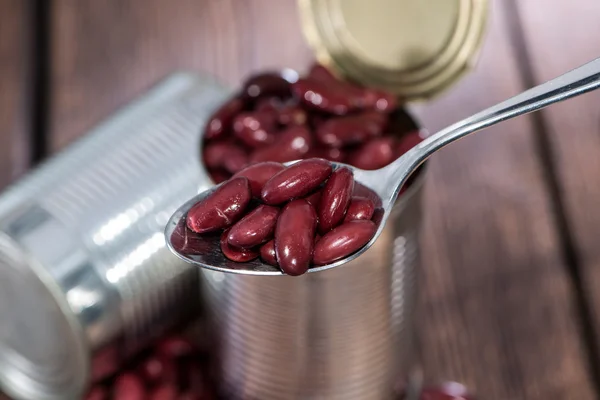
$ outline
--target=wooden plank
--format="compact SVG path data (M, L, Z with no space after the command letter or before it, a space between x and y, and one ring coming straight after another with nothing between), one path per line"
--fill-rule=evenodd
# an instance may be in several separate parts
M600 237L600 213L597 208L600 201L600 186L598 182L600 170L600 93L597 91L552 107L542 112L544 133L549 138L554 163L556 167L560 194L575 254L573 262L580 271L582 285L587 298L591 300L592 321L595 326L596 341L600 340L600 296L597 288L600 283L600 247L597 242ZM578 0L567 2L556 0L548 1L531 0L516 3L524 30L526 47L531 59L533 83L541 83L600 56L600 25L597 20L600 15L600 2L592 0ZM540 7L544 7L544 13L539 13Z
M28 60L30 48L30 36L28 16L26 15L28 3L21 0L2 0L0 4L0 190L24 173L29 163L30 157L29 140L27 119L29 110L26 103L29 88L27 84L28 72ZM10 400L4 394L0 393L0 400Z
M476 388L485 399L593 399L577 329L572 296L557 250L558 239L549 217L550 212L532 139L531 121L523 118L494 129L498 136L490 132L456 144L432 159L427 182L427 216L424 228L424 256L423 305L420 310L423 360L429 377L458 379ZM295 1L174 1L167 7L158 0L108 0L104 2L56 0L53 15L53 102L51 147L56 151L173 69L188 68L207 71L233 85L252 70L284 66L301 69L313 59L301 35ZM505 17L501 10L494 14L491 31L478 70L450 93L417 111L427 126L435 129L521 90L520 79L507 38Z
M419 312L424 369L430 380L454 379L465 383L486 399L594 399L586 366L585 350L579 338L574 300L565 267L561 261L557 233L553 225L540 162L536 151L531 117L522 117L493 128L450 146L432 159L426 189L426 219L423 235L423 300ZM523 89L514 50L509 40L510 20L500 4L496 2L486 43L476 70L454 90L418 111L425 125L436 130L517 93Z
M161 0L117 0L95 1L57 0L53 9L53 88L52 101L53 107L50 146L53 151L62 148L99 120L135 97L167 74L179 69L188 69L206 72L233 86L253 70L284 67L304 68L312 55L302 36L296 12L296 3L290 0L273 2L268 0L236 1L178 0L167 4Z
M29 48L28 23L26 12L27 2L20 0L2 0L0 4L0 190L24 172L29 160L29 143L27 129L26 101L27 89L27 61Z

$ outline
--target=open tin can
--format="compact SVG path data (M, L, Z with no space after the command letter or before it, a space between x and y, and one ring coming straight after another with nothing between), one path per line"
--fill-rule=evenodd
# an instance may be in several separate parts
M419 230L422 214L421 203L424 168L398 201L383 232L372 248L356 259L338 268L306 274L300 277L278 276L247 276L202 269L203 296L218 342L220 383L225 398L251 400L342 399L362 399L384 400L396 398L399 391L418 392L409 388L413 364L414 332L413 314L417 295L417 279L419 263ZM424 100L436 95L458 80L468 69L481 43L487 12L487 2L482 0L443 0L423 2L412 0L380 0L372 2L357 0L301 0L299 4L306 37L314 49L319 62L341 77L392 92L404 100Z
M145 95L96 127L85 137L29 174L0 195L0 389L16 400L81 400L88 384L114 373L133 355L167 330L198 317L200 303L198 269L179 260L166 247L163 231L169 216L184 202L194 195L200 182L205 182L193 143L197 142L199 126L206 123L212 109L226 98L227 89L211 79L187 73L178 73L168 78Z

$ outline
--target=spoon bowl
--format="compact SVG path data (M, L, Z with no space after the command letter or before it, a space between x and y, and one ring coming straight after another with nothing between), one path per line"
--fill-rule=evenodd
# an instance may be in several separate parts
M215 191L221 185L217 185L199 194L182 205L171 217L166 226L165 234L168 246L174 254L186 262L195 264L201 267L217 271L253 275L284 275L278 267L267 264L258 259L243 263L234 262L226 258L220 250L220 233L199 235L186 227L186 216L191 207ZM331 162L334 170L343 167L350 168L354 173L355 182L354 195L369 198L374 202L376 209L372 219L378 228L372 239L361 249L345 258L324 266L312 266L307 272L315 272L333 268L346 263L358 257L371 247L380 235L391 210L395 198L388 196L387 201L383 201L382 195L389 194L384 185L378 186L382 193L372 189L374 179L378 179L381 170L369 171L360 169L341 163ZM291 165L298 161L292 161L284 165Z
M366 191L375 197L378 208L374 220L377 226L377 232L366 245L354 253L333 263L309 268L308 273L326 270L341 266L357 258L371 247L381 234L402 187L413 172L428 158L434 153L449 144L478 131L506 120L541 109L547 106L591 91L600 87L600 58L489 108L463 120L430 136L390 164L381 169L368 171L344 164L332 162L333 168L347 167L352 170L358 190ZM190 200L180 207L171 217L165 229L165 238L169 248L179 257L185 261L204 268L224 272L251 275L283 275L279 268L264 263L259 259L244 263L239 263L228 260L220 250L220 235L198 235L187 228L185 222L187 214L191 207L214 191L217 187L213 187Z

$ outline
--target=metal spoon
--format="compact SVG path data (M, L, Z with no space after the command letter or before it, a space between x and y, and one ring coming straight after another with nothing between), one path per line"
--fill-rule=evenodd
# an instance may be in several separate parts
M376 234L363 248L343 259L327 265L311 267L308 272L315 272L340 266L358 257L374 244L381 233L402 186L415 169L434 153L447 145L472 133L506 120L541 109L549 105L574 97L596 89L600 86L600 58L599 58L552 80L528 90L518 95L467 118L432 135L389 165L378 170L368 171L349 166L353 170L355 181L373 191L381 200L381 211ZM183 260L201 267L226 272L254 275L279 275L283 273L276 267L262 263L259 259L246 263L238 263L230 261L220 252L219 236L202 236L194 234L185 227L185 217L189 209L196 203L214 191L213 187L185 203L171 217L165 229L165 238L170 249ZM332 163L336 168L345 164Z

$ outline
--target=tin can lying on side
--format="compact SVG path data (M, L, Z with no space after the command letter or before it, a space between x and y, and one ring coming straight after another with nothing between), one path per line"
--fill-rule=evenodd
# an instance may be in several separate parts
M172 76L138 101L95 129L88 135L11 187L0 196L0 387L15 399L78 399L88 383L114 372L125 359L170 327L195 315L199 303L197 269L180 261L165 248L163 230L167 219L180 204L196 194L199 186L208 182L198 162L198 129L206 122L208 115L225 97L228 91L209 79L183 73Z

